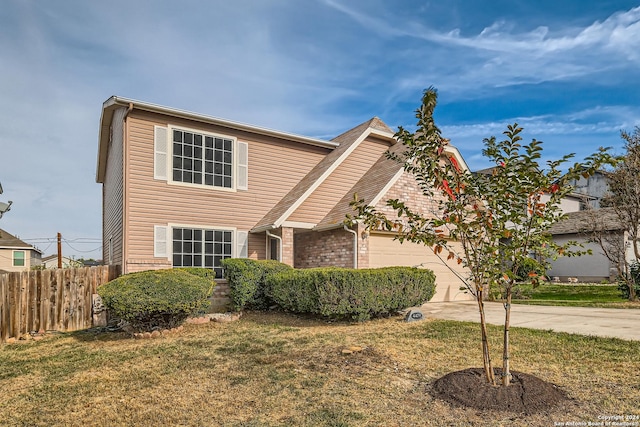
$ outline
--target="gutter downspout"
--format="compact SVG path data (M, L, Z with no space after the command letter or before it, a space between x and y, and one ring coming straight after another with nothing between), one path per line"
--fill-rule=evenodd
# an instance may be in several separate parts
M277 239L279 242L279 255L278 253L279 258L278 261L280 262L284 262L282 261L283 249L283 242L282 237L276 235L271 233L267 230L265 230L267 236Z
M134 108L134 104L130 102L122 118L123 125L122 132L122 180L123 184L122 193L122 226L121 255L122 273L125 274L129 272L127 263L128 257L128 243L127 239L128 233L128 212L129 208L128 197L128 173L127 173L129 154L129 142L128 144L129 128L127 118ZM103 256L104 254L104 240L103 242Z
M356 269L358 268L358 233L355 231L348 228L346 224L344 225L343 226L344 230L348 231L354 235L354 247L353 264L353 268Z

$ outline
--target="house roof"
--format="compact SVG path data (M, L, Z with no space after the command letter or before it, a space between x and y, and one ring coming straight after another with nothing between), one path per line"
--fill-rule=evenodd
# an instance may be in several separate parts
M389 159L385 152L378 160L317 225L315 229L319 231L326 229L334 228L342 224L347 214L352 214L353 210L350 204L353 200L355 194L367 205L374 206L380 201L402 175L404 171L403 164L393 159ZM456 148L450 145L446 145L446 152L454 156L463 169L468 170L468 166ZM399 155L407 148L400 144L396 144L387 151L390 153Z
M288 193L261 219L251 231L257 232L280 227L287 219L320 185L348 156L367 136L372 135L388 139L391 143L395 143L391 129L378 118L375 117L336 137L331 141L340 144L328 154Z
M368 205L375 205L376 199L388 191L389 187L394 184L403 171L403 165L399 162L393 159L389 159L385 153L378 160L331 210L316 226L317 230L332 228L341 225L347 214L354 212L350 204L353 200L355 194ZM389 149L389 152L399 154L405 148L400 144L396 144Z
M624 229L624 225L620 221L613 208L601 208L599 209L593 209L568 213L566 217L552 226L549 230L550 234L555 235L575 234L592 230L594 222L601 224L606 225L606 231L616 231Z
M182 110L116 96L112 96L103 103L98 138L98 152L96 174L96 181L101 184L104 179L112 118L116 109L126 106L130 111L134 109L163 114L179 118L187 119L207 124L222 126L228 128L295 142L328 148L335 148L338 144L334 142L270 129L241 123Z
M0 248L7 249L21 249L32 250L41 253L41 251L33 246L21 240L15 236L9 233L2 229L0 229Z

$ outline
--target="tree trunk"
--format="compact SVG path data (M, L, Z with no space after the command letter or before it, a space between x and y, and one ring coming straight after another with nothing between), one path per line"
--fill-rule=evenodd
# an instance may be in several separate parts
M509 342L510 315L512 295L511 285L506 290L506 301L504 305L505 309L505 317L503 339L503 357L502 380L502 385L506 386L510 385L511 379L510 367L509 360L510 355Z
M480 320L482 340L483 362L486 378L488 382L492 385L496 385L493 369L490 356L486 323L484 308L483 295L483 291L478 291L477 296L477 300L480 316Z

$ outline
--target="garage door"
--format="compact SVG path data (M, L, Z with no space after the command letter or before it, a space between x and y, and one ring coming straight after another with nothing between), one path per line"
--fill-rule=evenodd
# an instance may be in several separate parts
M371 234L369 238L369 264L371 268L391 266L418 266L432 270L436 276L436 292L430 301L449 301L474 299L460 289L462 282L433 252L431 248L426 246L407 242L401 243L388 234ZM465 275L464 269L453 260L447 264L464 277Z

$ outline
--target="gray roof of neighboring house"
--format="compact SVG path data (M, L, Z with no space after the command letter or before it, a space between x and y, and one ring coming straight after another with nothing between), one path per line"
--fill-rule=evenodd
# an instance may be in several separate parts
M15 236L9 233L2 229L0 229L0 248L14 248L34 250L34 251L41 252L40 250L29 244L21 240Z
M553 225L549 230L550 234L554 235L575 234L588 231L593 229L595 224L601 224L606 231L616 231L624 229L624 225L619 220L613 208L602 208L573 212L567 214L566 218Z

